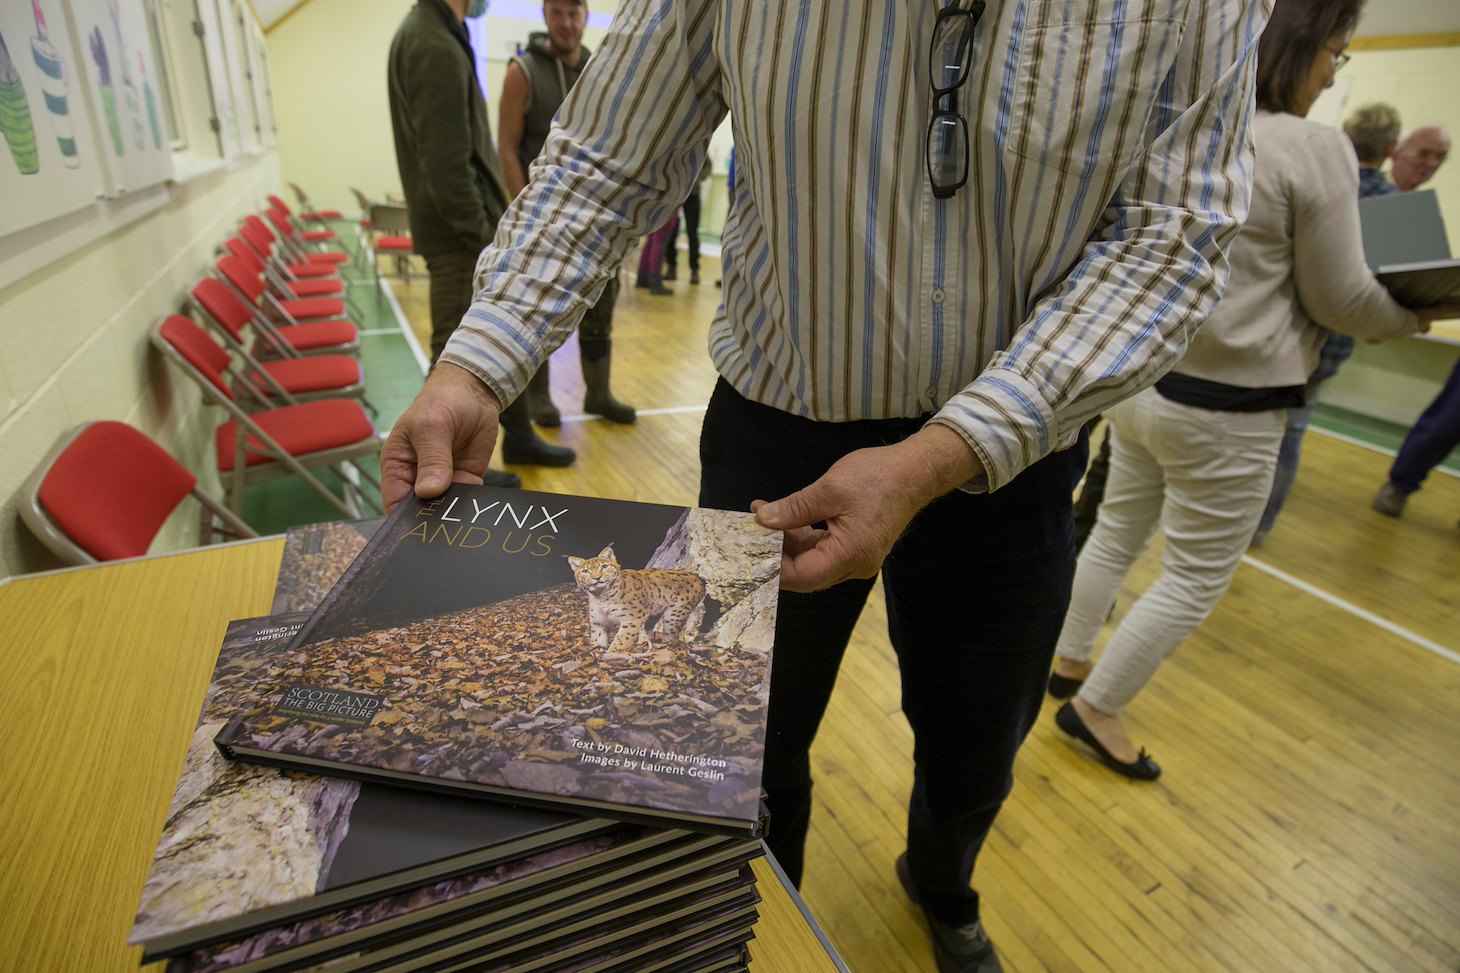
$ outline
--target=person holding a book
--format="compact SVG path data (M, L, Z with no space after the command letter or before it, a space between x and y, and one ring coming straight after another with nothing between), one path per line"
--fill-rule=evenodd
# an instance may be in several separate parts
M1230 287L1175 368L1149 388L1108 411L1113 439L1110 476L1099 518L1078 560L1071 602L1059 640L1051 695L1073 697L1055 715L1059 729L1088 745L1111 770L1132 779L1155 780L1162 769L1129 739L1119 716L1166 659L1208 616L1229 587L1266 505L1290 409L1304 405L1304 389L1329 330L1377 340L1405 338L1460 307L1408 309L1394 301L1365 264L1357 210L1358 176L1354 151L1344 134L1304 117L1348 56L1343 51L1357 23L1362 0L1278 0L1258 50L1252 213L1233 249ZM1159 526L1165 537L1161 574L1130 608L1093 666L1094 645L1121 584Z
M762 525L786 532L764 775L772 821L769 845L792 879L799 882L812 801L809 752L855 623L880 571L915 745L907 850L889 869L928 919L940 971L1000 970L970 883L977 855L1012 784L1014 757L1037 716L1073 573L1071 494L1084 463L1083 424L1168 371L1226 287L1228 251L1248 212L1254 55L1269 5L1224 0L1121 11L1008 2L787 4L770 0L625 0L606 40L562 108L527 188L513 203L478 265L479 293L423 391L397 422L381 455L387 504L478 479L493 448L499 415L603 291L633 241L664 222L698 177L712 133L728 113L735 130L739 203L726 233L723 301L708 338L719 378L701 433L701 506L757 511Z

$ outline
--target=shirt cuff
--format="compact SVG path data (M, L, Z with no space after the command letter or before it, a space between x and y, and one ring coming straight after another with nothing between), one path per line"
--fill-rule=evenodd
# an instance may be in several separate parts
M945 404L932 420L953 429L962 436L984 467L984 473L959 487L967 493L991 492L1006 484L1026 468L1050 452L1052 448L1051 430L1055 427L1055 415L1036 386L1015 371L995 367L987 370Z
M533 329L494 306L472 306L446 344L440 359L463 368L477 377L497 396L504 409L519 397L546 356L544 349Z

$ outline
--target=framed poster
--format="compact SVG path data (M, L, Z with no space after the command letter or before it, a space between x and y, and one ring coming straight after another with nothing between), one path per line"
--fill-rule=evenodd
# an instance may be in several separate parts
M6 146L0 153L0 236L87 207L108 190L107 177L99 161L92 136L78 64L60 0L8 1L0 5L0 130Z
M84 80L94 136L109 184L109 195L119 196L166 181L173 173L170 135L166 130L166 116L149 26L141 0L67 0L73 47L81 54L81 76Z
M227 61L224 51L223 30L216 0L195 0L198 21L201 25L205 59L216 124L214 128L220 139L223 158L228 159L236 157L240 150L238 117L234 92L230 84Z

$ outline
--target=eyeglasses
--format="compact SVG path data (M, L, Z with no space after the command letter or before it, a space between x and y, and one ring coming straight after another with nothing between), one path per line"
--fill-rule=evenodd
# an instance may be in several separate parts
M970 9L950 6L940 11L936 19L930 56L930 77L934 110L929 124L926 147L928 174L935 198L944 199L952 197L967 181L969 165L969 141L967 120L957 107L956 91L968 80L971 73L971 49L974 29L985 9L985 0L973 0Z
M1333 56L1333 68L1334 72L1341 70L1351 59L1351 55L1340 50L1336 51L1330 48L1323 48Z

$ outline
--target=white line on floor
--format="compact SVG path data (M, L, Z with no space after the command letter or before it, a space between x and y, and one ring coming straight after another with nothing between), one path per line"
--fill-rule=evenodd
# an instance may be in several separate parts
M1460 663L1460 654L1406 629L1356 605L1248 555L1243 555L1242 562L1298 589L1429 651L1453 662Z

